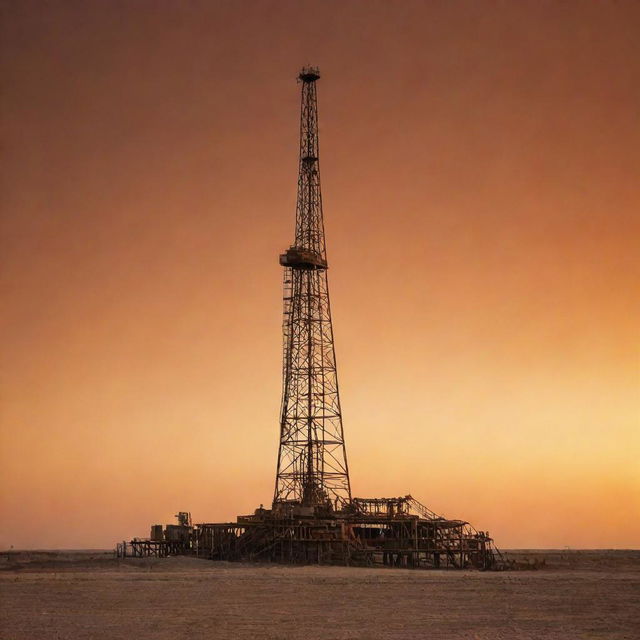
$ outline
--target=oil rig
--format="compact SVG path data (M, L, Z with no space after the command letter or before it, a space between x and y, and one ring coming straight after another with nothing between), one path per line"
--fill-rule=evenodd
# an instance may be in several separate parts
M488 532L476 531L468 522L440 517L410 495L390 498L358 498L352 496L343 429L327 275L328 265L325 241L319 165L318 117L316 85L321 76L317 67L303 67L297 78L301 88L300 140L295 233L292 245L278 258L284 272L283 359L279 449L272 508L259 507L253 514L238 516L235 522L193 524L189 512L177 513L178 524L152 526L150 538L137 538L117 544L117 556L166 556L184 553L214 560L329 564L423 568L496 569L503 563Z

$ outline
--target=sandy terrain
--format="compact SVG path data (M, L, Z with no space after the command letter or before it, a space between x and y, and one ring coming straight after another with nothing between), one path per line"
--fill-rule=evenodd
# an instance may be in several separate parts
M499 639L640 638L640 551L527 552L511 555L547 560L544 570L502 572L401 570L384 568L296 567L218 563L188 558L117 560L105 552L4 552L0 558L0 637L4 640L74 639L265 638L343 639L440 638Z

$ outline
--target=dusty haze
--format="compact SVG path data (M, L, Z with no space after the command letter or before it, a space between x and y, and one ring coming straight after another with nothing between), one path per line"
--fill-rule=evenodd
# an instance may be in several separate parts
M640 5L635 2L81 2L2 2L3 155L2 190L2 547L108 547L188 508L196 520L226 520L271 500L276 461L280 383L281 270L276 256L293 238L300 92L294 78L301 64L319 64L320 148L332 302L346 439L354 493L359 496L413 494L439 513L468 519L507 547L637 547L640 543L640 433L638 396L640 95Z

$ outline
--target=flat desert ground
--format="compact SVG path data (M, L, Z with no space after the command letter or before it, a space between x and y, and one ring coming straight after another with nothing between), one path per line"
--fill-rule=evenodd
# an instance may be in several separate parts
M0 636L2 640L165 639L354 639L439 638L468 639L640 639L640 551L520 551L509 553L510 558L545 559L546 567L535 571L486 572L376 568L258 565L218 563L186 557L116 560L110 552L93 551L75 552L2 552L0 559Z

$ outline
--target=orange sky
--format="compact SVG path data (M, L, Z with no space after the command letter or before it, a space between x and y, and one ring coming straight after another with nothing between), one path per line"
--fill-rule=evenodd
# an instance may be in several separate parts
M118 539L148 535L150 523L170 521L177 510L190 510L197 521L229 520L271 500L276 463L280 385L281 270L277 255L293 238L300 92L294 78L301 64L319 64L320 147L334 327L352 486L355 496L412 494L434 510L490 530L501 547L640 547L639 249L640 169L640 5L635 2L478 2L6 2L2 22L3 136L2 209L2 508L0 547L110 547Z

